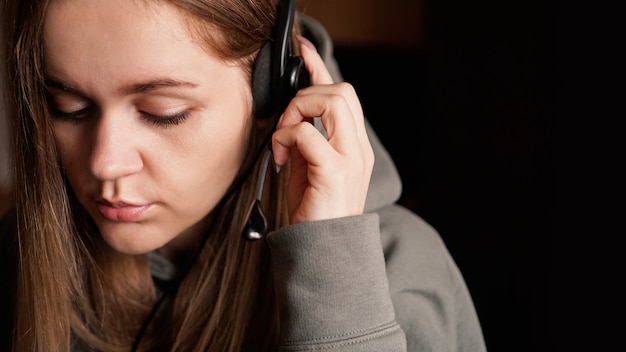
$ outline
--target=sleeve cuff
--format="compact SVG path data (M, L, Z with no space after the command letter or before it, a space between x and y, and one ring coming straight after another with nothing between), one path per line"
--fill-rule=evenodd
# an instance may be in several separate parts
M379 230L379 221L377 213L357 216L296 224L279 229L268 236L281 315L281 329L284 333L284 343L337 343L353 341L400 330L395 321L394 309L390 297Z

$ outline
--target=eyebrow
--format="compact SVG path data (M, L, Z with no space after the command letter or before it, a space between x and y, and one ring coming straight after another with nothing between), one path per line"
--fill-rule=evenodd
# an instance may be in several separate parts
M127 85L118 90L121 94L126 95L146 93L158 89L172 87L176 88L181 87L194 88L198 86L198 84L166 78L158 78L139 83ZM48 88L52 88L71 93L80 93L81 91L72 85L48 78L45 79L45 84Z
M71 85L57 81L53 79L47 78L45 78L44 83L46 88L48 89L52 88L63 91L73 93L75 93L79 91Z
M161 88L165 88L172 87L176 88L181 87L194 88L198 86L197 84L189 82L184 81L180 81L166 78L167 79L156 79L140 83L129 85L121 88L120 92L127 95L145 93Z

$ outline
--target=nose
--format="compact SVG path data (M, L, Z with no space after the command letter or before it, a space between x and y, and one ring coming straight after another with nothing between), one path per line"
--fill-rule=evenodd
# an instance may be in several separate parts
M128 119L122 114L103 113L97 121L92 143L92 149L90 157L90 168L94 176L101 181L111 181L137 173L143 168L143 163L140 150L140 140L137 135L137 130L133 124L133 118Z

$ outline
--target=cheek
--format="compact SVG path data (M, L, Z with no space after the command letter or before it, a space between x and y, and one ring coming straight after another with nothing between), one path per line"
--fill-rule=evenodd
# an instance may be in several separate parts
M227 125L195 130L193 134L187 136L185 143L186 147L167 160L161 159L163 163L159 169L169 174L170 186L161 185L173 191L171 195L177 199L183 207L188 209L195 208L203 212L208 212L224 195L235 178L248 151L247 144L250 133L250 127L245 123L241 121Z
M213 134L210 138L198 138L194 144L193 151L189 150L187 154L186 163L187 172L181 174L186 174L190 177L195 177L200 180L209 180L213 182L222 183L229 182L237 173L242 163L247 151L247 144L246 142L249 137L249 132L247 127L243 127L234 129L232 127Z
M185 138L187 146L181 156L189 163L187 173L198 178L198 182L219 185L223 188L229 186L239 170L248 151L248 144L253 126L248 107L246 96L240 100L222 104L219 109L208 111L205 119L201 118L199 123L189 126L188 133Z

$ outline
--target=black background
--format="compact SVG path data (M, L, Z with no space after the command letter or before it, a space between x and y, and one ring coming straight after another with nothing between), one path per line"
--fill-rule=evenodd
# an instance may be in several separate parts
M426 45L414 48L354 47L336 46L335 53L345 79L353 84L361 98L365 113L396 162L404 187L400 203L414 210L438 230L461 270L472 293L489 351L558 351L553 334L553 253L555 204L554 193L554 130L557 88L557 8L547 1L461 1L441 0L428 2L426 7L427 33Z

